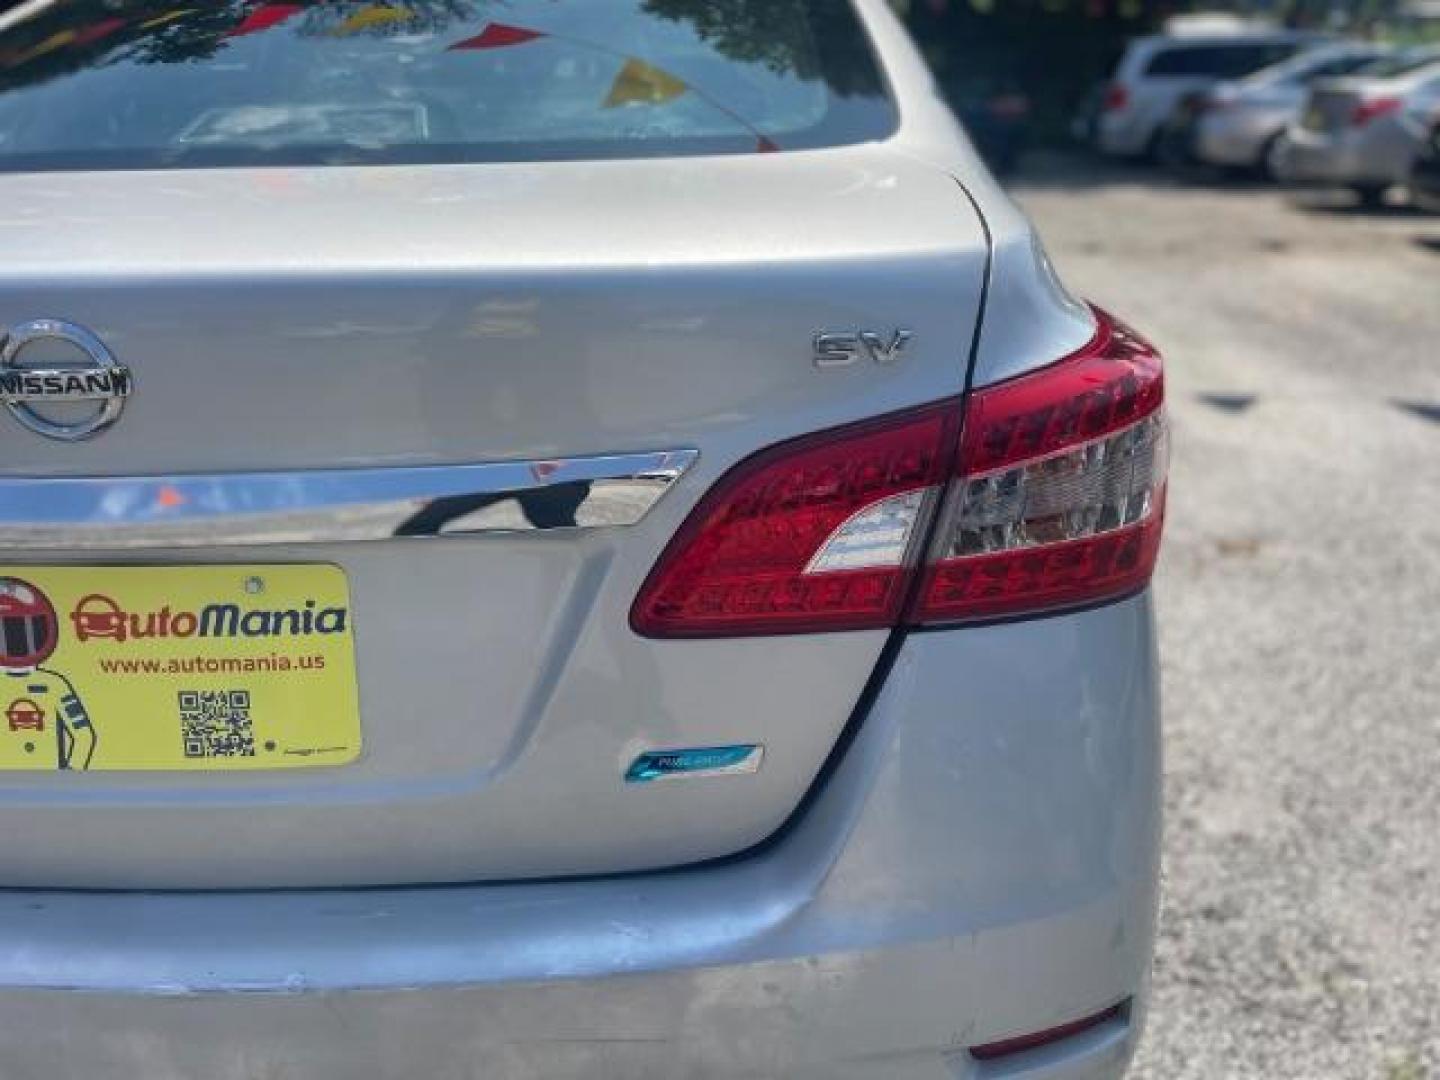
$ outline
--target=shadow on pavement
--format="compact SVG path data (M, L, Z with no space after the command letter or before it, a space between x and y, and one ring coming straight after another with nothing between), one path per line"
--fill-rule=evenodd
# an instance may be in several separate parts
M1277 184L1261 175L1258 170L1239 167L1229 168L1211 167L1199 164L1172 167L1170 174L1182 186L1213 190L1243 193L1272 192L1279 190Z
M1025 155L1016 170L1004 179L1007 188L1037 191L1090 191L1112 186L1132 186L1138 184L1168 187L1178 186L1175 178L1156 165L1144 161L1107 158L1081 150L1036 150Z
M1294 195L1291 200L1297 210L1309 214L1382 219L1401 219L1425 216L1426 212L1417 207L1401 203L1388 203L1381 205L1369 205L1360 201L1352 194L1347 192L1321 193Z
M1402 409L1433 423L1440 424L1440 403L1427 402L1397 399L1393 401L1394 405Z
M1198 165L1165 165L1145 160L1111 158L1083 150L1048 149L1032 151L1024 156L1016 170L1004 179L1007 187L1040 191L1091 191L1113 186L1144 186L1167 189L1189 189L1241 193L1253 193L1277 190L1276 185L1251 170L1227 170Z
M1415 241L1415 245L1423 250L1429 251L1440 256L1440 237L1418 237Z
M1220 411L1232 414L1243 414L1253 407L1259 399L1254 395L1246 394L1202 393L1196 396L1200 402Z

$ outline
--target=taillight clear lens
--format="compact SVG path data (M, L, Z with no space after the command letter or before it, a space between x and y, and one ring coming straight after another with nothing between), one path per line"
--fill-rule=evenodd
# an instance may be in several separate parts
M657 563L631 610L631 626L640 635L659 638L720 637L885 628L910 623L948 623L1046 612L1108 600L1141 588L1154 570L1162 528L1167 459L1161 360L1151 346L1101 311L1098 333L1086 350L1032 374L972 393L962 415L959 399L812 436L764 451L735 468L703 499ZM928 537L932 547L921 574L921 550Z
M959 476L952 485L913 618L919 623L950 622L1028 614L1097 602L1133 591L1149 580L1158 554L1168 462L1168 440L1163 408L1163 377L1160 356L1138 336L1100 312L1100 331L1087 349L1051 367L973 394L967 413Z
M904 603L917 544L950 471L958 431L959 405L953 401L791 442L762 453L729 473L696 509L655 568L631 611L632 628L652 637L712 637L881 628L895 625Z
M962 479L953 502L955 513L942 540L941 561L1085 539L1141 523L1156 511L1158 491L1156 477L1165 473L1165 426L1158 415L1122 432L1054 456L984 476Z

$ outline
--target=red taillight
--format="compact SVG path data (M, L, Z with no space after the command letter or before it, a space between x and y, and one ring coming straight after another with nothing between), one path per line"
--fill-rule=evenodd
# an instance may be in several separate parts
M958 402L948 402L773 447L737 467L701 502L656 566L632 610L631 625L640 634L653 637L711 637L893 627L904 604L913 549L950 470L959 419Z
M1087 348L1046 369L973 393L968 406L958 475L951 487L912 618L919 623L953 622L1037 613L1112 599L1137 589L1150 579L1158 556L1167 468L1167 438L1163 409L1163 372L1159 354L1135 333L1101 312L1099 331Z
M1350 121L1352 126L1362 127L1377 119L1394 113L1402 109L1405 103L1401 98L1386 97L1362 102L1355 107L1351 114Z
M1161 533L1166 462L1161 361L1151 346L1101 312L1098 334L1085 350L1037 372L972 394L964 411L952 401L813 436L767 450L732 470L698 506L652 572L631 612L632 627L649 637L714 637L885 628L904 622L947 623L1037 613L1110 599L1140 588L1153 572ZM931 558L922 564L920 544L929 543Z
M1107 87L1103 103L1103 109L1107 112L1117 112L1126 109L1130 102L1130 94L1128 88L1123 83L1112 83Z
M1020 120L1029 116L1032 106L1029 98L1022 94L1004 94L991 98L987 103L987 109L993 117L1003 120Z

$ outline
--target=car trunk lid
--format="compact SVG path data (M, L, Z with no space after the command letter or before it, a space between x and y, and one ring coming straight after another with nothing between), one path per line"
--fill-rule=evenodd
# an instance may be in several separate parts
M742 457L793 436L959 394L989 255L982 225L953 179L876 146L839 151L642 162L24 175L0 177L0 326L56 318L90 329L135 376L123 415L105 434L78 443L47 439L0 416L0 482L7 492L0 560L11 577L82 566L101 592L135 567L196 568L241 592L278 568L306 569L349 606L360 742L356 760L298 769L112 771L103 767L131 717L105 679L77 686L100 739L91 771L11 770L0 776L0 804L24 822L3 843L6 884L96 887L249 887L502 879L640 870L727 855L766 838L794 811L847 722L885 642L884 632L797 636L783 640L655 642L634 635L626 614L650 567L705 489ZM626 784L626 775L647 751L759 747L751 768L673 784ZM915 335L899 363L816 367L810 352L818 330ZM47 338L21 356L24 364L66 364L68 344ZM76 611L60 610L60 634L74 638ZM183 690L232 690L209 676ZM549 494L526 500L492 497L520 489ZM475 498L433 511L435 497Z

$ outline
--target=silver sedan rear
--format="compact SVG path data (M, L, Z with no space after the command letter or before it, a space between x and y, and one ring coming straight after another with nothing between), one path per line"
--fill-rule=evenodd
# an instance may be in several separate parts
M1318 48L1242 80L1221 84L1208 93L1197 107L1199 114L1194 125L1193 155L1202 163L1230 168L1259 169L1269 175L1275 174L1277 151L1283 132L1301 114L1310 84L1320 79L1347 75L1385 55L1386 50L1381 46L1347 43Z
M1278 176L1290 183L1326 185L1353 189L1365 202L1379 202L1390 188L1407 180L1419 148L1419 140L1403 114L1415 99L1440 91L1440 55L1429 53L1410 58L1396 72L1375 76L1328 80L1314 86L1301 116L1289 126L1276 155Z
M1118 1078L1143 1027L1158 890L1160 715L1151 579L1163 533L1168 443L1163 362L1138 333L1065 291L1029 223L979 163L887 0L768 0L724 5L618 0L390 4L53 0L0 28L0 689L0 1003L0 1075L6 1080L411 1080L969 1080Z

